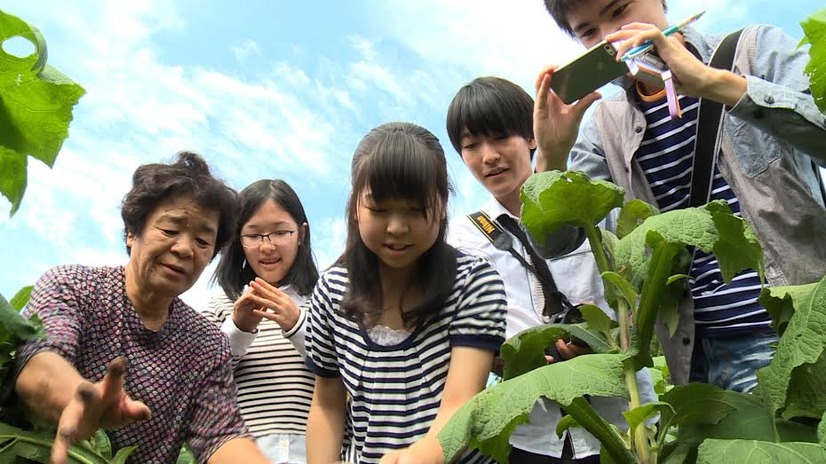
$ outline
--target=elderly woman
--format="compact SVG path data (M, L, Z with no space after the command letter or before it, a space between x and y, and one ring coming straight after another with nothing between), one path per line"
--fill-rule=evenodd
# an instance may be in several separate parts
M174 164L151 164L138 167L133 176L133 186L121 205L129 263L115 267L59 266L47 272L37 282L25 313L39 315L48 337L24 345L17 353L15 390L29 409L39 417L58 425L52 453L53 462L64 463L71 442L89 437L101 426L107 429L114 448L138 445L129 462L144 463L174 463L182 443L186 443L200 461L215 464L233 462L268 463L258 450L242 423L231 373L230 346L217 328L178 298L191 287L231 234L235 218L235 192L211 175L206 162L194 153L182 152Z

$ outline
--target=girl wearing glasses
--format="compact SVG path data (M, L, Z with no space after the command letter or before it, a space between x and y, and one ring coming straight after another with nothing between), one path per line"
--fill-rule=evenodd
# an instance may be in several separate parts
M207 314L229 338L234 362L234 378L239 390L238 401L243 418L262 449L274 463L304 463L306 422L313 392L314 377L304 365L304 327L306 313L302 306L318 280L318 271L312 255L309 227L304 209L295 191L283 180L258 180L240 192L238 207L240 211L233 238L223 250L213 278L224 291L210 301Z

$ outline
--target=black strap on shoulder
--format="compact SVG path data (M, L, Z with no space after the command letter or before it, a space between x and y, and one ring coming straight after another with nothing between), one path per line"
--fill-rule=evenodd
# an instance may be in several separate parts
M519 227L515 220L506 215L500 216L504 222L500 224L497 220L493 220L483 211L478 211L467 216L482 234L486 236L497 249L509 252L523 266L537 278L541 285L545 302L542 315L548 320L552 320L556 316L565 316L573 306L564 294L558 290L547 263L536 253L525 234ZM512 237L505 231L507 230L514 234L527 251L531 262L514 249Z
M689 207L698 207L707 203L710 198L710 191L713 184L714 168L717 157L718 146L723 110L723 104L702 97L699 104L697 128L694 151L694 162ZM727 35L720 43L712 55L710 62L711 67L731 70L736 49L742 30L738 30Z
M483 211L478 211L467 216L480 232L487 237L494 247L500 250L509 252L515 258L526 268L531 272L535 272L532 265L519 253L513 248L513 241L510 235L501 228L498 223L490 218L488 214Z

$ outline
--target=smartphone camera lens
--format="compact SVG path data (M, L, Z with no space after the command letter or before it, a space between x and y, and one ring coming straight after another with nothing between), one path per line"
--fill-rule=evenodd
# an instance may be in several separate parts
M608 43L603 46L606 52L607 53L612 56L615 54L615 50L613 46L609 43Z

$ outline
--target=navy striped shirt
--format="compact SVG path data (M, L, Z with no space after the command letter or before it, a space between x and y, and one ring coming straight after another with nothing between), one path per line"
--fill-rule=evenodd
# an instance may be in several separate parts
M639 100L640 109L644 112L647 123L647 128L636 157L646 176L661 212L688 207L690 198L699 102L696 98L679 96L683 112L682 119L671 120L665 98L654 101ZM734 335L768 329L770 319L767 312L757 301L761 288L761 283L758 274L750 269L739 274L728 284L724 283L718 262L714 255L697 250L689 273L690 279L689 283L695 307L694 316L698 333L707 336ZM726 200L734 214L740 216L739 201L715 164L711 200Z
M320 278L311 299L306 343L308 367L317 375L327 377L341 376L350 398L347 429L352 429L357 460L361 463L376 463L389 451L409 446L427 433L438 412L449 367L451 348L458 346L474 347L492 351L497 351L504 340L507 303L503 283L493 267L483 259L457 252L458 269L455 283L442 311L400 343L392 346L378 345L368 336L364 326L344 316L340 311L340 303L348 283L346 268L333 267ZM462 455L458 462L493 462L474 450Z

